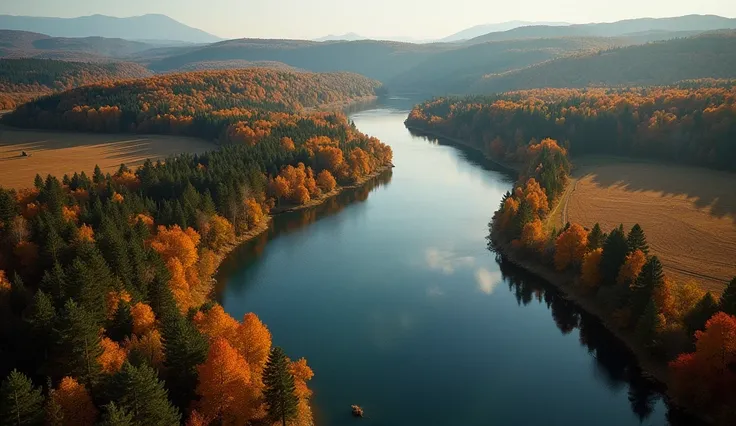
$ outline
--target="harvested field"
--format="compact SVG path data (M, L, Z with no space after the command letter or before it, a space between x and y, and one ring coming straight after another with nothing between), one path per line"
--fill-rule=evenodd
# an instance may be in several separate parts
M70 133L20 130L6 127L0 127L0 186L7 188L19 188L32 186L34 177L37 173L43 176L51 174L60 178L65 174L84 171L90 176L95 165L99 165L103 172L115 172L122 162L131 167L139 166L148 158L157 159L184 152L199 153L217 148L214 143L199 139L186 137L154 135L102 134ZM31 157L21 157L21 151L26 151Z
M647 236L651 251L663 261L666 273L677 281L695 280L705 289L720 293L728 281L736 275L736 174L691 167L635 162L599 162L582 160L578 165L571 188L562 199L561 218L590 227L598 222L606 233L621 222L627 230L637 222L642 226Z

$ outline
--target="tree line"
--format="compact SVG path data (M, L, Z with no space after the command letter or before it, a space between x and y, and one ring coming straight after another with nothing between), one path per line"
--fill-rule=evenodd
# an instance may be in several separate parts
M102 64L41 59L0 59L0 110L10 110L38 96L46 95L55 92L67 90L83 85L123 79L141 78L151 76L151 72L138 64L119 62Z
M268 328L252 313L240 320L230 317L212 298L212 277L219 254L245 234L262 226L272 207L304 203L342 184L353 183L392 161L390 147L357 131L342 114L292 111L302 100L284 98L278 112L267 102L249 106L250 117L228 121L234 140L214 151L198 155L185 154L157 162L147 161L134 171L123 165L113 174L103 174L98 167L90 176L83 172L60 178L37 176L31 189L0 191L0 377L4 377L0 399L0 423L73 425L273 424L312 425L307 382L314 375L304 359L292 361L278 348L273 346ZM112 85L77 89L95 95L100 105L130 113L114 102L118 92ZM158 103L149 105L146 114L154 116L186 103L165 103L163 96ZM159 90L152 80L143 80L140 100L154 99ZM205 122L227 113L202 106L192 113ZM251 83L274 74L265 70L252 75L247 91L262 92ZM61 102L65 95L55 95L30 105ZM247 127L263 130L256 137L236 130ZM320 93L318 89L292 92L286 84L283 94ZM67 102L65 114L79 105Z
M731 424L736 417L736 394L729 390L736 387L736 277L720 297L704 291L694 282L676 283L664 274L662 262L650 251L644 230L637 224L627 231L621 226L605 231L596 223L590 230L576 223L568 223L561 229L547 230L544 221L564 188L569 170L567 151L550 138L529 146L526 153L527 167L512 192L506 193L491 222L489 239L491 247L505 253L509 251L555 270L571 280L576 289L599 306L610 323L635 335L639 342L656 358L669 363L673 392L678 401L712 417L720 424Z
M589 89L540 89L506 93L494 96L459 98L439 98L420 104L412 110L406 122L408 126L466 140L485 150L496 159L525 164L528 142L549 137L558 141L573 155L596 154L635 156L736 171L736 86L732 80L700 80L683 82L673 86L618 89L593 88Z

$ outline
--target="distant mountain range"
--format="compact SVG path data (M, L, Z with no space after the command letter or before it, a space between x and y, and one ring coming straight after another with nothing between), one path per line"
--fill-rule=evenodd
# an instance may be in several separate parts
M375 37L374 38L363 36L353 32L352 32L341 35L334 35L332 34L325 36L313 40L318 42L333 41L348 41L371 40L393 41L397 42L412 43L420 44L433 42L436 40L426 39L421 39L405 36Z
M569 26L571 23L559 22L536 22L515 20L499 23L494 23L478 25L468 28L438 40L440 42L455 42L472 39L489 33L505 31L511 30L519 27L532 26Z
M165 41L169 43L173 41L193 43L211 43L223 40L218 37L195 28L190 27L164 15L156 14L150 14L141 16L121 18L100 15L96 15L73 18L35 17L25 16L0 15L0 29L25 31L45 34L56 37L89 37L93 36L111 38L118 38L130 40Z
M522 26L504 31L493 32L482 35L467 41L467 43L483 43L491 41L499 41L536 38L571 37L616 37L658 32L675 32L710 31L722 29L736 29L736 19L710 15L687 15L673 18L644 18L624 20L611 23L601 23L579 24L563 26L542 25Z

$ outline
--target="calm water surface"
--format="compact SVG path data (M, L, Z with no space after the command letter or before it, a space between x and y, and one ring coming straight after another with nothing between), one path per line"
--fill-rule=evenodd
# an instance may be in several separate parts
M253 311L271 328L275 344L283 346L292 358L306 357L316 374L310 386L314 391L314 409L319 425L356 425L349 413L351 404L361 404L369 417L360 422L367 425L667 425L667 408L661 397L641 378L629 355L596 321L584 315L545 284L505 264L486 248L487 224L503 193L511 187L512 178L490 168L479 155L412 135L403 125L408 107L395 102L351 115L359 129L392 146L396 168L369 186L341 196L315 209L277 217L269 233L241 248L220 269L220 298L226 310L236 318Z

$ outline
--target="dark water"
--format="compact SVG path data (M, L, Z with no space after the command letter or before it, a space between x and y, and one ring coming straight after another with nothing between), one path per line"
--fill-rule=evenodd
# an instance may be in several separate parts
M275 344L284 347L292 358L306 357L316 374L311 386L315 393L313 403L319 425L350 425L358 423L349 414L351 404L361 404L370 418L359 422L366 425L667 425L667 406L657 392L641 378L628 353L593 319L586 316L544 283L504 263L486 249L487 224L503 193L511 187L512 178L492 169L476 154L411 135L403 125L407 110L388 106L351 114L358 128L392 146L396 168L367 187L347 193L315 209L277 217L270 232L236 252L221 268L221 300L226 310L237 318L250 311L257 313L273 332Z

